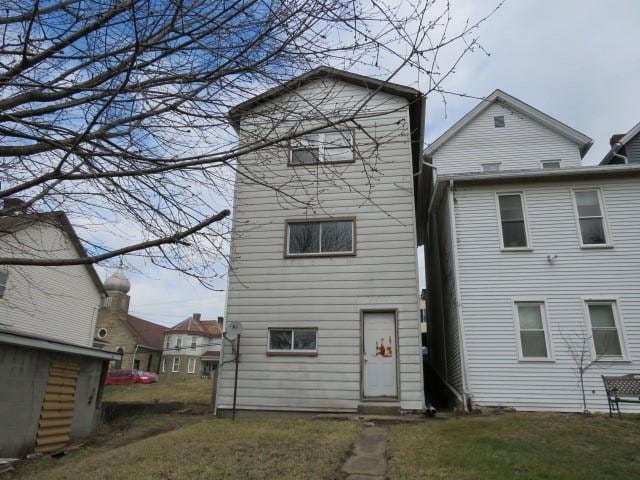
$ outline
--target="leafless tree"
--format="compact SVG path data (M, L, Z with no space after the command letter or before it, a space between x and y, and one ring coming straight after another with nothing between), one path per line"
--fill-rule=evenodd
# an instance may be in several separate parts
M0 258L0 265L65 265L105 261L124 254L141 255L160 267L178 270L207 284L217 273L210 270L223 253L230 224L230 190L240 157L298 137L306 132L292 130L268 140L262 137L241 145L228 117L229 108L268 88L284 84L290 78L322 64L371 74L391 82L403 71L427 94L445 94L446 81L466 54L479 47L476 31L487 16L473 21L455 21L449 1L404 0L394 5L372 0L30 0L17 2L4 0L0 22L0 198L22 198L24 212L66 211L89 252L86 259L59 258L44 252ZM332 124L354 122L353 112L342 113ZM3 207L0 215L15 215L17 207ZM263 183L263 179L242 173L250 182ZM287 201L296 202L295 195L288 194ZM268 185L277 192L280 185Z
M582 397L583 411L584 415L589 413L587 406L586 392L584 382L584 376L588 369L593 366L597 358L593 357L590 346L592 341L592 336L586 333L582 333L569 337L563 336L564 343L567 347L573 363L573 368L578 378Z

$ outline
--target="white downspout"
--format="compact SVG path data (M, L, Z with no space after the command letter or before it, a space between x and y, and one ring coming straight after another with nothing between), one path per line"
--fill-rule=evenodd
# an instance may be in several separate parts
M461 363L463 406L464 411L468 413L467 399L469 395L466 358L466 345L464 333L464 328L461 293L460 294L459 268L457 234L455 216L455 207L454 184L453 180L449 180L449 190L448 194L449 210L452 238L452 251L454 263L455 287L456 305L458 320L458 332L460 347Z

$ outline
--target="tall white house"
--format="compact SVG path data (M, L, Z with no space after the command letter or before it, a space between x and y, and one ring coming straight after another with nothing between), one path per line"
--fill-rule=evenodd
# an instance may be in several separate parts
M436 168L424 172L420 183L432 187L428 202L419 203L419 215L428 221L421 231L421 241L426 245L430 346L430 359L442 380L464 406L502 406L525 410L583 411L579 369L587 366L584 377L586 408L592 411L609 410L601 376L637 373L640 368L640 214L640 165L629 164L583 167L580 160L592 144L589 138L504 92L497 90L427 148L424 160Z
M234 196L234 222L226 313L227 325L240 320L242 328L238 370L237 408L255 410L348 411L379 409L411 411L424 409L419 317L414 176L421 166L424 99L418 90L329 68L319 68L237 106L229 113L240 138L240 149L259 144L267 146L240 156ZM216 397L218 411L232 408L234 388L234 353L226 341Z

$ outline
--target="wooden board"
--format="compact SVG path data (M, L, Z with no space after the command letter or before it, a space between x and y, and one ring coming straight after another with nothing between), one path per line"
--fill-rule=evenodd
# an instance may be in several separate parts
M59 450L69 443L75 400L75 390L80 364L58 360L51 363L47 387L44 398L36 439L36 453L49 453Z

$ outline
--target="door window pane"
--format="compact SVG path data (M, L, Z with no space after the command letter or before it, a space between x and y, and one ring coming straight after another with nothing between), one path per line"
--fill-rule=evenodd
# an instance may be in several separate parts
M518 194L499 195L499 203L501 224L503 244L503 248L508 248L527 247L527 242L526 227L522 202L522 197Z
M292 344L292 330L282 330L271 329L269 332L269 350L291 350Z
M294 344L293 346L294 350L316 350L316 337L317 331L314 329L294 329Z
M352 251L352 221L341 221L339 222L322 223L321 228L322 232L321 237L322 252L348 252Z
M320 244L319 239L320 223L289 223L289 253L295 254L318 253Z

